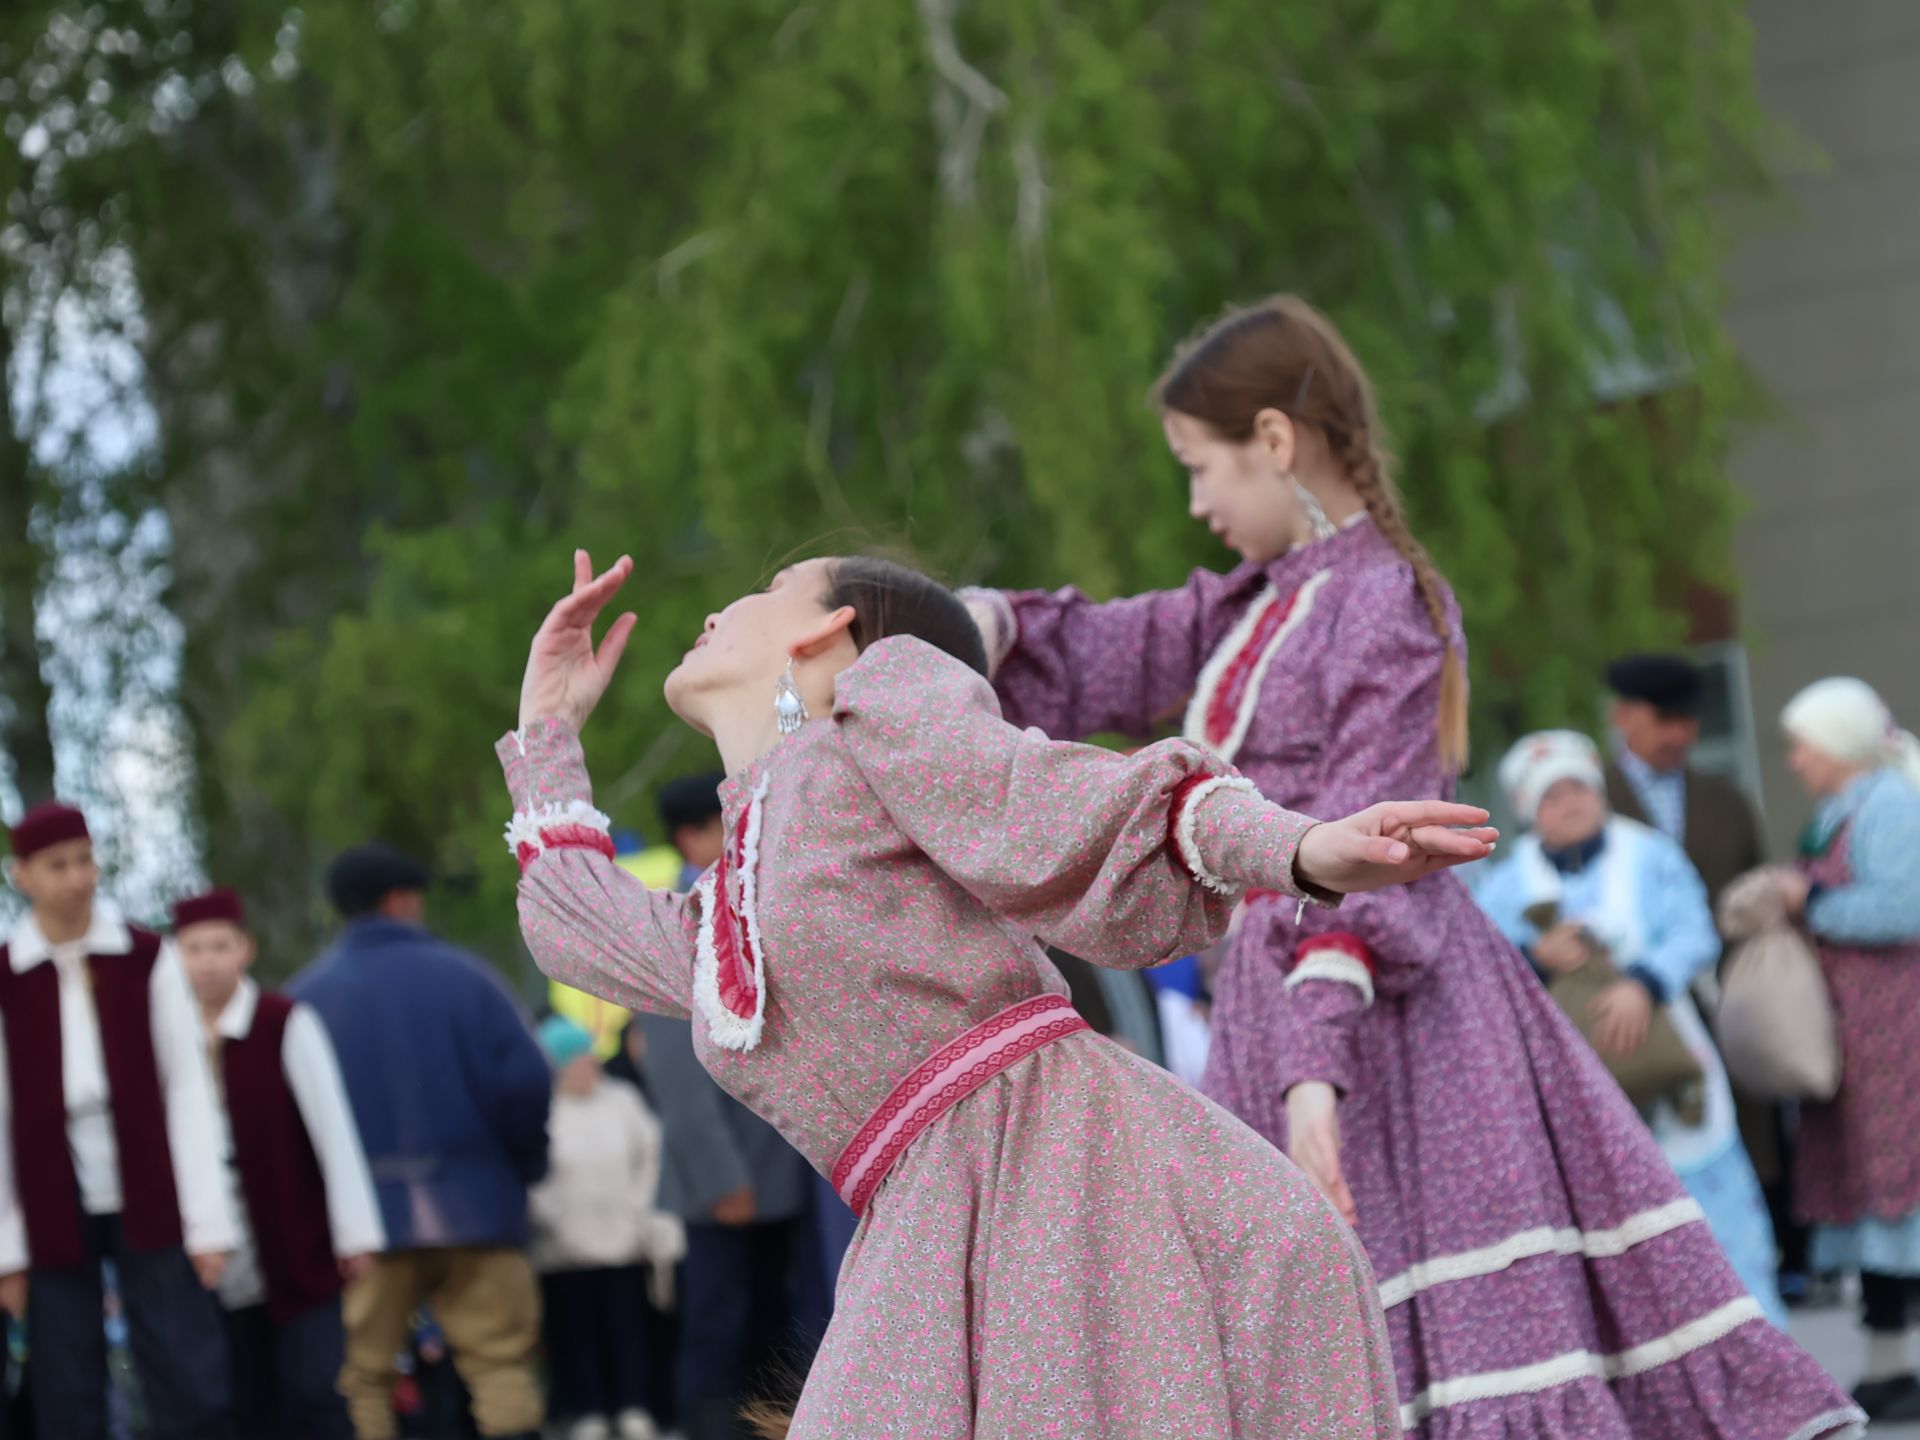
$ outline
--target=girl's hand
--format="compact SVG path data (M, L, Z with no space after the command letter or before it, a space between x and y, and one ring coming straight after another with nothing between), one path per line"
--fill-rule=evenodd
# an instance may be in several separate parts
M533 638L522 687L519 718L521 728L538 718L555 718L578 732L603 696L638 618L630 611L614 621L596 653L592 632L599 613L630 575L633 561L624 555L609 571L595 578L587 551L577 550L574 557L574 583L571 593L555 605Z
M1288 1119L1289 1155L1350 1225L1357 1225L1357 1210L1341 1170L1337 1095L1332 1085L1324 1082L1303 1082L1292 1087L1285 1095Z
M1294 859L1295 878L1316 889L1334 893L1356 893L1410 883L1438 870L1484 858L1492 853L1499 832L1484 825L1489 815L1482 809L1445 802L1384 802L1343 820L1320 823L1305 833Z

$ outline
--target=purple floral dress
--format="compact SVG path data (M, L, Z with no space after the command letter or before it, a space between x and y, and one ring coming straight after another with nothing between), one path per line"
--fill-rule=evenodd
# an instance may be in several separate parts
M1307 822L1270 805L1193 747L1174 741L1133 758L1052 742L1002 723L989 686L965 667L915 639L881 641L840 677L835 714L810 724L724 788L728 854L689 898L647 891L615 864L574 733L548 721L502 741L499 751L518 812L508 838L522 861L521 919L531 949L548 975L623 1005L694 1017L697 1053L723 1086L778 1126L863 1215L839 1281L836 1313L796 1411L794 1440L1145 1440L1399 1435L1389 1351L1372 1273L1356 1240L1289 1162L1226 1112L1086 1029L1034 936L1103 964L1138 967L1209 943L1249 883L1292 890L1292 859Z
M1342 1160L1389 1320L1404 1426L1432 1440L1624 1440L1630 1437L1808 1440L1853 1426L1859 1414L1813 1360L1769 1324L1722 1257L1701 1215L1614 1083L1456 877L1442 873L1408 888L1352 898L1336 911L1256 895L1231 941L1216 994L1214 1048L1203 1088L1279 1146L1287 1142L1284 1094L1295 1082L1325 1080L1341 1091ZM1008 718L1065 738L1113 730L1144 739L1169 721L1237 765L1275 802L1319 815L1344 815L1381 800L1445 796L1453 789L1438 760L1435 723L1443 649L1418 598L1411 569L1365 518L1268 566L1194 575L1183 588L1097 604L1075 591L994 595L1002 641L997 683Z

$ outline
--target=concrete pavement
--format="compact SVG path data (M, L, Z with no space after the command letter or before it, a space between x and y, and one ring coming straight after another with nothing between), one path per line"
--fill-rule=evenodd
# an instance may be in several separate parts
M1791 1327L1794 1337L1844 1385L1850 1388L1858 1381L1866 1344L1857 1323L1857 1300L1836 1308L1795 1312ZM1871 1440L1920 1440L1920 1422L1870 1427Z

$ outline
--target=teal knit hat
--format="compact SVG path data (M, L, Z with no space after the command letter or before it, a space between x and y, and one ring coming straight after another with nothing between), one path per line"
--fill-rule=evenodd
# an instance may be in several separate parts
M594 1047L592 1038L586 1030L564 1016L552 1015L542 1022L538 1029L538 1038L554 1070L562 1069L583 1055L591 1053Z

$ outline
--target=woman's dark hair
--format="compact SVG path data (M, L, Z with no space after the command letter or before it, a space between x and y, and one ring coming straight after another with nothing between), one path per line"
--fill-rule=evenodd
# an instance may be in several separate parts
M1316 426L1380 532L1409 565L1434 632L1445 648L1435 726L1442 763L1457 775L1468 759L1467 677L1463 659L1453 643L1445 583L1425 549L1412 534L1394 481L1373 387L1357 357L1328 318L1298 296L1277 295L1249 307L1232 310L1178 350L1153 390L1158 407L1200 420L1228 442L1249 441L1262 410L1279 409L1297 424Z
M908 566L887 560L863 556L841 559L831 566L823 604L830 611L849 606L856 612L850 633L859 652L890 636L910 634L987 676L989 668L982 635L964 603L947 587Z

